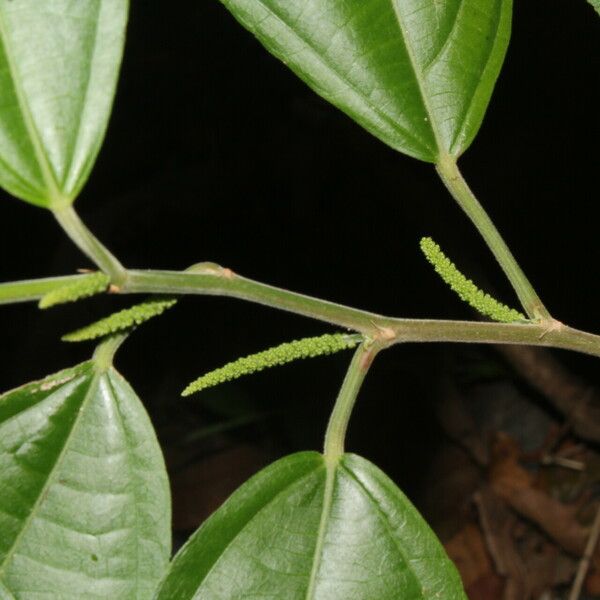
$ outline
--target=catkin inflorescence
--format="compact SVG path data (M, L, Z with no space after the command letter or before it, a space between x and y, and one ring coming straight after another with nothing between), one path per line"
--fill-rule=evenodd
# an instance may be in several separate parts
M166 310L176 304L177 299L169 299L153 300L139 304L133 306L115 313L107 317L78 330L62 336L62 341L76 342L89 340L120 332L140 324L148 320L161 314Z
M463 275L449 258L443 252L438 245L429 237L423 237L420 242L420 246L425 256L443 280L460 298L482 314L500 322L507 322L526 321L527 317L518 311L503 304L481 290L470 280Z
M183 397L227 381L271 367L285 364L300 359L315 357L321 355L331 354L343 350L353 348L363 340L362 336L358 334L327 334L317 337L311 337L285 343L267 350L238 359L204 375L188 385L182 393Z
M48 308L63 303L72 302L101 293L106 290L110 282L110 278L102 272L96 272L82 276L73 283L60 287L49 292L40 299L38 306L42 309Z

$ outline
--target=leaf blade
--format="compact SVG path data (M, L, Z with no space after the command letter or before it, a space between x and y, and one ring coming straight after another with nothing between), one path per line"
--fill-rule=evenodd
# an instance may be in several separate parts
M469 146L479 129L504 57L510 34L512 0L450 0L441 4L431 0L374 0L368 3L312 0L299 4L276 0L221 0L227 9L273 53L320 95L331 102L377 137L395 149L422 160L436 162L441 153L457 157Z
M242 486L192 537L176 556L156 596L160 600L206 597L212 600L227 600L240 597L332 600L340 598L373 598L395 600L400 589L407 597L423 599L443 598L465 600L459 577L438 541L415 509L387 477L365 459L346 454L338 465L328 465L321 454L306 452L289 456L268 467Z
M103 139L113 99L123 48L128 5L127 0L83 0L77 3L59 0L42 10L35 0L24 0L17 3L0 1L0 86L3 91L3 100L0 104L0 184L12 194L31 203L48 208L57 208L74 200L88 176Z
M92 361L0 396L0 513L0 584L16 597L27 599L50 593L58 597L86 597L147 598L153 591L168 561L170 550L170 503L164 462L147 416L139 400L112 367L99 371Z

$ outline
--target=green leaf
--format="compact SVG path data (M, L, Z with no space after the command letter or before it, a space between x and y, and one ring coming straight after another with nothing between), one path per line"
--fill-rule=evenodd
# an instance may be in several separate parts
M504 57L510 34L512 0L371 0L364 2L341 0L221 0L244 26L254 33L267 49L282 60L318 93L341 109L373 134L395 149L422 160L435 163L442 154L458 156L468 147L479 129Z
M600 16L600 0L588 0L588 1L596 11Z
M170 508L169 487L162 455L149 419L140 401L126 381L110 365L103 369L93 362L87 362L0 396L0 596L22 600L45 598L86 598L145 599L151 596L167 566L170 554Z
M302 600L335 600L356 598L374 600L423 599L466 600L458 574L433 533L413 506L388 477L372 464L359 456L346 453L337 464L328 465L322 455L312 452L290 455L268 467L242 486L192 537L176 556L156 598L162 600L205 598L212 600L231 600L239 598Z
M59 208L73 201L86 181L102 142L111 108L123 49L128 9L128 0L55 0L41 4L38 0L0 0L0 87L2 94L0 105L0 185L17 197L46 208Z

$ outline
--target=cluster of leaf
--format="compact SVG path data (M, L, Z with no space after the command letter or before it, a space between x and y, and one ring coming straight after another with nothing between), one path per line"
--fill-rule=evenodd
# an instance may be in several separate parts
M149 419L138 397L114 367L92 360L0 396L0 531L0 598L30 598L51 593L53 597L148 598L155 596L160 600L251 597L274 589L279 597L347 598L353 596L394 599L399 588L414 598L462 598L458 576L438 541L410 502L378 468L359 456L345 455L336 466L328 465L321 454L313 452L295 454L280 460L247 482L198 530L168 568L171 548L170 536L171 516L169 486L162 454ZM382 556L386 556L386 569L374 577ZM157 585L169 568L167 576L157 593Z
M313 451L283 458L248 481L199 529L170 563L170 491L162 455L152 426L139 399L102 352L95 359L0 396L0 599L58 597L179 600L201 597L213 600L249 597L332 599L344 598L445 600L465 599L458 575L434 534L400 490L374 464L349 453L334 462ZM222 0L234 16L311 87L392 148L431 163L458 157L476 136L501 66L510 34L511 0L370 0L364 3L335 0ZM113 99L124 43L128 4L125 0L54 0L41 9L39 0L0 0L0 186L19 198L61 214L80 193L101 145ZM219 380L293 358L349 347L358 341L352 336L331 337L325 344L295 342L211 377ZM70 338L97 337L127 328L167 309L175 300L158 300L128 309ZM48 306L103 291L110 282L101 273L45 296L40 304Z

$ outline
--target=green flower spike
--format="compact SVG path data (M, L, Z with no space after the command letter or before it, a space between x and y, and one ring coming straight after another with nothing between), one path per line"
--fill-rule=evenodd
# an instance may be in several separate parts
M320 355L331 354L342 350L354 348L364 339L360 334L326 334L321 336L307 338L282 344L264 351L238 359L204 375L188 385L182 393L182 396L187 396L202 390L270 367L282 365L299 359L316 357Z
M62 341L76 342L89 340L120 332L140 324L148 320L161 314L166 310L176 304L177 299L164 299L160 300L153 300L138 304L115 313L107 317L78 330L62 336Z
M420 240L420 247L428 261L434 266L435 270L449 287L464 301L483 315L497 321L504 322L526 321L527 317L518 311L503 304L481 290L470 280L464 276L431 238L425 237Z
M60 287L49 292L41 298L38 305L40 309L45 309L62 303L72 302L104 292L110 283L110 278L102 272L95 272L81 277L73 283Z

